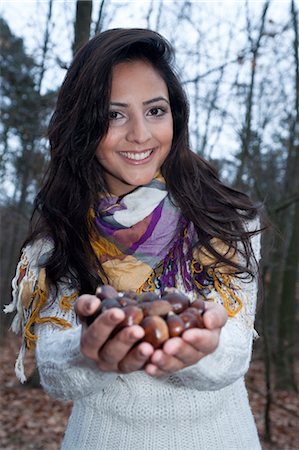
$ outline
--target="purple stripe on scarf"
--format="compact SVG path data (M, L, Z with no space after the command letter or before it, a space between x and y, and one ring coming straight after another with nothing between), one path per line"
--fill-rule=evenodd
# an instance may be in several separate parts
M96 224L101 233L108 237L113 236L114 232L119 230L120 228L120 226L117 227L110 224L104 220L100 217L96 217Z
M180 215L177 210L173 208L172 209L168 203L168 199L162 203L164 203L159 222L157 224L152 233L150 240L146 241L139 245L138 254L142 254L151 255L154 257L158 257L161 261L167 254L174 242L177 237L178 229L178 223Z
M142 244L147 241L147 240L152 234L161 216L164 203L164 199L153 212L151 220L147 229L143 236L136 242L129 249L131 253L134 253L141 245Z

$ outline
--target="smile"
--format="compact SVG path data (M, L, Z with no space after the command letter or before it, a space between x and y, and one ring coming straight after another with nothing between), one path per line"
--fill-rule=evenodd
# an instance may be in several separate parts
M144 160L145 159L149 157L153 151L153 149L148 150L143 152L120 152L120 154L131 160L138 161Z

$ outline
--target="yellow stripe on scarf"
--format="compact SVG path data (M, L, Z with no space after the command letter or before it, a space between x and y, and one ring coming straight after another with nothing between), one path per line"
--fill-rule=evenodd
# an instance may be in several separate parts
M91 239L90 242L93 249L98 259L100 260L107 255L110 257L123 256L125 255L119 250L117 246L113 244L103 237L99 236L98 237L97 239Z

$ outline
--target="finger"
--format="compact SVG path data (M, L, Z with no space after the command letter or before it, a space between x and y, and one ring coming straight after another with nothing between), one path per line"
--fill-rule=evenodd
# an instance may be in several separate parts
M101 348L105 343L116 326L124 320L125 314L121 309L117 308L111 308L103 313L87 328L83 328L81 336L81 350L83 354L89 358L94 360L98 360L98 353Z
M185 367L184 363L174 356L166 354L163 350L156 350L152 356L151 359L151 363L156 366L159 370L167 374L175 372Z
M101 303L101 301L94 295L93 295L86 294L81 296L76 300L74 308L76 313L81 321L83 321L89 316L95 313L95 312L99 307Z
M198 350L191 344L181 338L177 337L168 340L163 347L163 352L176 358L185 365L190 365L194 364L200 360L204 356L203 353Z
M210 330L217 328L222 328L225 324L228 318L228 315L226 309L221 305L214 303L206 303L206 309L204 314L203 317L205 327Z
M148 364L147 363L144 369L147 374L153 377L157 377L159 378L164 376L168 376L169 374L160 369L155 365L151 363Z
M119 372L124 373L128 373L142 369L154 351L153 347L148 343L145 342L140 344L136 347L131 350L128 354L118 365Z
M108 340L105 344L100 350L98 354L98 365L101 370L110 371L119 371L118 366L121 360L123 360L128 353L131 349L133 345L137 342L144 336L144 332L143 328L137 325L132 325L134 326L126 327L117 333L113 338Z
M186 342L191 345L199 352L206 355L212 352L217 348L219 343L220 330L219 328L214 330L202 329L190 329L184 332L181 338Z

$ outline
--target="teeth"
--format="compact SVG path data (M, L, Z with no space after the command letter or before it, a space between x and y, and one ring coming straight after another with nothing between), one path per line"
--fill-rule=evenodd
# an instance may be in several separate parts
M127 158L129 159L136 160L142 160L146 158L151 154L152 150L150 150L148 151L139 153L123 152L119 152Z

